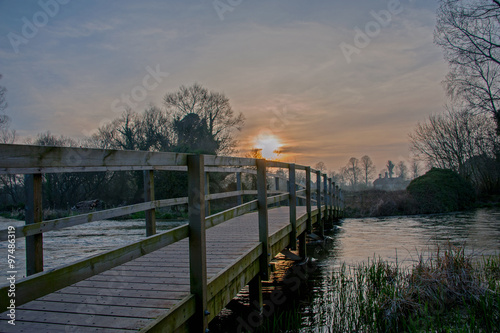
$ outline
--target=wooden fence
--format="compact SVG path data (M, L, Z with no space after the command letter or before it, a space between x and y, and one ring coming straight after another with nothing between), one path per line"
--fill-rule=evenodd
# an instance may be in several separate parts
M281 162L247 158L158 152L130 151L0 144L0 175L23 175L27 194L25 225L0 233L0 241L8 241L13 238L26 238L26 261L27 277L17 282L16 305L20 305L120 265L188 237L191 291L195 306L192 323L200 323L194 331L204 331L208 325L207 308L207 283L205 255L205 231L226 221L254 210L258 210L259 240L262 250L259 257L261 278L266 279L269 273L269 258L268 206L284 202L288 203L291 229L289 239L299 239L299 251L304 247L306 233L297 231L297 201L304 200L307 212L307 233L312 232L312 203L316 202L315 220L319 222L319 234L324 233L323 221L342 218L343 210L342 191L328 176L307 166ZM49 173L90 172L144 171L144 192L145 202L131 205L51 220L42 221L42 191L43 175ZM72 263L65 266L44 271L43 262L43 233L101 220L119 217L145 211L145 228L146 238L123 247ZM186 171L188 175L188 197L155 200L154 174L162 170ZM188 224L159 234L156 230L156 210L165 207L188 204ZM221 193L209 193L207 183L212 172L232 173L236 175L236 191ZM238 206L210 215L210 201L231 197L237 197ZM242 190L242 173L250 173L256 176L257 189L252 190ZM9 284L0 286L1 301L0 306L5 309L9 301L7 295ZM296 181L297 172L305 173L305 183L299 185ZM280 179L286 179L287 191L280 189ZM256 196L255 200L244 202L244 196ZM270 186L269 178L275 178L274 187ZM283 171L278 175L272 172L273 168ZM290 242L290 247L295 250L297 242ZM315 190L311 177L315 175Z

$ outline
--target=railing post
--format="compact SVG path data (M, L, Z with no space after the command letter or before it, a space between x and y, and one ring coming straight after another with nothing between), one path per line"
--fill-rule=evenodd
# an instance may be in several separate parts
M42 174L34 174L32 175L25 175L26 202L25 225L42 222L43 217L42 204ZM35 274L43 271L43 234L38 234L36 235L26 237L26 272L27 276Z
M319 227L319 231L320 235L318 236L323 237L324 235L324 226L322 216L321 208L322 204L321 195L321 171L317 170L319 171L316 171L316 183L317 203L317 207L318 211L317 220Z
M237 172L236 175L236 187L237 191L241 191L242 189L242 181L241 177L242 173L241 172ZM241 195L240 195L238 196L237 197L237 205L242 205L243 201L243 199Z
M154 185L154 170L144 170L144 185L145 201L147 202L155 200ZM151 236L156 234L156 213L155 208L145 211L146 227L146 236Z
M297 236L296 213L296 183L295 164L289 164L289 180L288 184L289 198L289 208L290 222L292 229L290 236L290 247L292 250L296 250Z
M311 169L309 166L305 168L306 174L306 200L307 220L307 233L311 233L312 231L312 227L311 196Z
M204 182L205 180L205 190L204 194L207 195L211 194L210 193L209 187L210 181L210 177L208 172L207 172L203 175L205 175ZM205 216L210 216L211 212L210 204L210 200L206 200L205 205Z
M335 188L335 218L337 219L339 218L340 208L340 198L339 193L340 193L338 185L336 185Z
M328 192L329 200L329 209L328 207L329 213L329 217L330 221L332 221L334 220L333 211L333 204L334 206L333 199L333 189L332 180L330 177L328 180L329 194Z
M204 155L187 155L188 173L188 205L189 227L189 251L190 273L190 292L195 295L196 303L196 311L192 323L193 327L192 332L205 332L208 326L207 311L207 278L206 255L205 219L204 174Z
M274 180L275 178L275 190L278 191L280 190L279 184L280 180L279 177L275 177ZM277 202L275 205L276 207L280 207L281 206L281 202Z
M269 279L269 272L270 252L268 240L268 220L267 197L267 190L266 167L266 160L262 159L258 159L256 162L257 166L257 175L258 207L259 229L259 240L262 244L262 254L260 260L260 272L263 279Z
M329 205L328 190L328 182L327 175L325 174L323 174L323 190L324 196L323 194L324 200L325 209L324 214L325 214L324 218L324 222L327 222L329 219L329 213L328 209Z

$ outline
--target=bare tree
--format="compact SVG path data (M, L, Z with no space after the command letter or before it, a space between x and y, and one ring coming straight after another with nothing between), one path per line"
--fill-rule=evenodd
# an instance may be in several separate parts
M478 0L440 0L437 18L437 24L435 32L435 42L444 49L445 58L449 62L450 70L445 82L449 95L453 97L460 97L467 103L472 110L486 112L493 116L497 125L497 134L500 134L500 111L499 107L500 93L500 1Z
M0 86L0 112L2 112L7 108L7 104L5 96L7 91L6 87ZM0 125L2 121L2 118L0 115ZM1 80L2 76L0 73L0 78Z
M124 112L121 117L116 119L110 123L103 125L93 137L91 141L101 148L107 148L131 150L158 151L170 151L172 142L172 135L170 126L170 122L165 113L153 106L151 106L141 114L135 112L129 109Z
M496 135L494 123L485 115L473 114L465 110L457 110L449 109L446 113L436 116L430 116L426 123L419 123L414 132L410 134L410 148L418 159L425 162L429 165L456 171L466 178L475 179L476 182L482 182L496 172L494 168L486 166L494 159L496 150L500 143L500 138Z
M418 178L421 174L421 167L419 162L417 158L413 158L411 162L411 165L412 179Z
M397 177L404 179L407 179L408 177L408 168L404 161L400 161L396 166L396 173Z
M359 166L359 161L356 157L351 157L346 167L342 168L341 171L345 179L353 189L355 189L359 183L359 181L361 177L362 171L360 167Z
M229 100L224 94L210 91L196 83L189 87L181 86L177 92L167 93L164 97L164 104L168 112L175 118L181 119L188 114L193 113L197 115L206 122L210 134L219 144L217 152L230 153L236 145L234 137L234 130L241 130L244 123L244 117L242 113L236 114L230 106Z
M376 168L373 162L369 156L365 155L361 158L360 163L360 167L362 171L364 180L365 181L365 185L368 186L370 181L372 180L376 172Z
M325 173L327 170L327 168L324 162L320 161L321 162L316 163L314 167L314 169L318 170L322 173Z

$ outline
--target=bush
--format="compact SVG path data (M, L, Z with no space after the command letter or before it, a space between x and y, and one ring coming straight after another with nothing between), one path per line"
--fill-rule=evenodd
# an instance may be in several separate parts
M419 203L419 207L420 213L439 213L456 211L471 208L475 200L475 191L471 184L466 181L453 171L443 169L433 168L424 175L413 180L406 189L414 200Z

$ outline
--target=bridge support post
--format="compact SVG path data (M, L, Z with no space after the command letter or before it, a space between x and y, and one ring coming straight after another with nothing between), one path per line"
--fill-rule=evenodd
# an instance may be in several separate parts
M333 193L332 180L330 177L328 180L328 188L329 205L328 209L329 213L329 218L330 222L333 222L334 218L333 213Z
M154 170L144 170L144 187L145 201L147 202L155 200L154 185ZM151 236L156 234L156 215L155 208L145 211L146 227L146 236Z
M196 311L191 323L193 332L205 332L208 326L207 309L207 280L206 247L205 224L205 204L204 195L205 191L204 172L204 155L187 155L188 173L188 205L189 227L189 251L190 273L190 292L195 295L196 303Z
M266 162L263 158L256 161L257 169L257 189L258 193L257 197L258 203L259 235L259 240L262 244L262 254L260 258L260 268L261 278L265 280L269 279L270 273L269 263L270 261L270 251L268 239L268 219L267 196Z
M210 182L210 177L208 172L206 172L205 175L205 189L204 194L209 196L210 192L209 186ZM205 216L210 216L211 213L210 200L207 200L205 203Z
M43 217L42 204L42 174L34 174L32 175L25 175L26 202L25 225L42 222ZM26 237L26 272L27 276L35 274L43 271L43 234L38 234L36 235Z
M242 189L242 180L241 176L242 174L241 172L237 172L236 175L236 189L237 191L241 191ZM243 197L240 195L238 196L237 197L237 205L242 205L243 201Z
M311 196L311 169L309 166L305 168L306 174L306 200L307 220L307 233L311 233L312 231L312 227Z
M322 205L321 194L321 171L316 171L316 183L317 203L317 207L318 211L317 220L319 227L319 235L320 237L324 237L324 223L322 217L322 213L321 209Z
M296 212L296 183L295 164L289 164L289 180L288 184L289 200L289 209L290 223L292 228L290 236L290 247L292 250L296 250L297 236Z
M339 189L338 185L336 185L335 188L335 218L338 219L339 217L340 206Z
M329 205L328 188L328 184L327 175L325 174L323 174L323 190L324 204L325 208L324 213L325 214L324 219L323 225L328 221L329 217L329 213L328 209Z
M262 283L262 279L260 275L257 275L250 281L249 286L249 295L250 307L259 312L260 313L262 313L263 307L263 302Z

